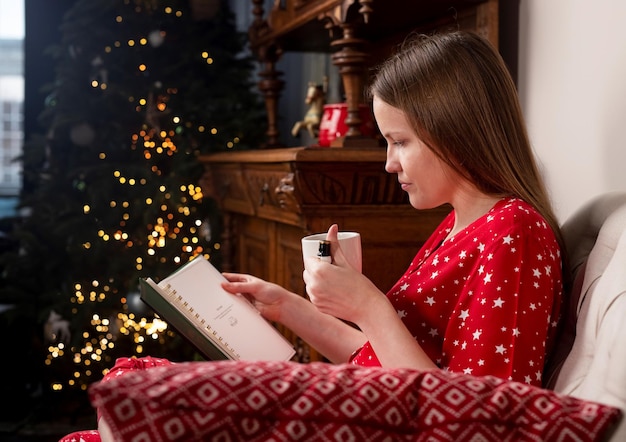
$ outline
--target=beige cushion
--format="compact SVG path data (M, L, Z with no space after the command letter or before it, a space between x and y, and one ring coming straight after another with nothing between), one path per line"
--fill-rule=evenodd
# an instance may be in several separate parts
M572 267L575 272L584 272L582 280L578 280L579 289L574 289L572 295L573 308L570 313L575 316L575 338L572 346L555 378L554 390L561 393L618 407L626 411L626 192L614 192L597 197L571 217L563 226ZM626 422L622 421L613 440L626 440Z

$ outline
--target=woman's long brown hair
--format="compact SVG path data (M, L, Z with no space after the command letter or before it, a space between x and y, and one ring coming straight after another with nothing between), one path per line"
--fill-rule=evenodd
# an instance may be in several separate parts
M398 53L382 64L376 73L369 91L371 95L404 112L420 139L425 143L445 162L484 192L493 195L516 196L532 205L549 223L560 245L565 264L565 249L558 221L554 213L530 144L515 85L502 58L488 41L473 33L458 31L451 33L415 36L405 42ZM564 264L564 283L569 275Z

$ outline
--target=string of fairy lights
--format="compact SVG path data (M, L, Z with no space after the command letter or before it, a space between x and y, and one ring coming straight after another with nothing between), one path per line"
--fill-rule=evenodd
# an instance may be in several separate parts
M172 332L166 323L157 317L149 319L124 310L111 317L103 317L93 312L90 323L93 331L82 331L82 348L68 348L64 342L58 342L49 346L45 363L50 366L55 359L63 357L69 350L76 368L71 379L65 383L57 381L51 386L53 390L60 391L67 387L78 387L85 390L93 376L106 373L107 367L97 374L92 371L94 364L103 361L107 352L115 348L116 336L123 335L132 338L135 354L141 355L147 339L159 341L167 334ZM172 204L173 193L165 184L158 187L163 202L159 208L162 215L148 225L144 252L149 256L157 256L159 248L164 248L169 240L181 239L182 247L178 256L174 257L175 263L180 263L184 256L193 257L200 255L210 258L210 252L202 245L201 234L202 219L194 219L190 222L176 221L174 211L186 218L194 216L188 202L199 202L203 197L202 189L195 182L179 186L180 204ZM156 97L151 94L143 98L129 97L129 103L136 103L135 111L145 113L158 112L154 122L166 114L175 129L162 130L155 124L146 124L130 137L130 148L136 150L143 149L143 157L149 161L156 155L173 156L178 150L175 140L183 128L190 129L192 125L183 121L181 117L168 115L168 95L162 94ZM79 307L102 302L111 296L120 296L113 284L95 280L88 284L75 283L71 301L75 306L72 313L77 313ZM99 242L119 241L129 248L136 247L125 228L133 209L129 201L110 201L110 208L123 208L119 227L109 233L103 229L96 231ZM158 47L167 36L165 31L157 30L146 36L129 39L125 42L118 40L103 48L105 54L127 47L152 45ZM103 91L109 87L107 73L103 66L102 57L96 57L91 64L99 67L98 77L89 79L92 89ZM123 186L144 186L149 184L145 178L138 179L128 176L121 170L114 170L112 178ZM201 133L207 132L213 135L218 133L217 128L199 125L194 129ZM183 12L167 6L163 11L180 19ZM215 62L208 51L203 51L199 54L209 66ZM136 270L142 270L144 257L138 255L135 260ZM150 67L145 63L139 63L136 68L140 72L146 72ZM240 140L236 137L226 143L228 148L234 147ZM87 216L92 212L91 206L85 203L82 213ZM150 170L156 177L163 174L154 164ZM147 197L144 201L146 205L157 204L153 198ZM82 247L87 251L93 247L93 243L85 242ZM124 18L119 14L114 20L119 24L124 23ZM169 88L165 93L172 95L177 93L177 89ZM98 158L104 161L107 157L105 152L100 152ZM127 305L127 297L121 296L122 305ZM136 1L135 12L141 12L141 8ZM219 244L214 244L215 249L219 249Z

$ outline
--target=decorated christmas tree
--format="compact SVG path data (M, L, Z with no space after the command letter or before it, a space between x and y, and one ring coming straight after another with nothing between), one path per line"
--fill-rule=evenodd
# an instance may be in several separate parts
M15 229L16 252L2 256L1 303L14 304L14 322L34 324L30 362L41 365L41 389L59 392L84 391L89 384L100 379L117 357L152 355L178 360L196 357L194 350L140 301L138 290L138 277L163 277L198 254L208 258L219 268L219 212L211 200L204 196L198 183L203 170L197 156L211 152L252 147L262 136L262 105L252 86L252 62L244 53L245 37L236 31L233 16L224 0L78 0L66 15L61 29L62 41L50 49L56 61L56 74L41 117L42 135L30 138L24 150L24 189L21 199L22 214Z

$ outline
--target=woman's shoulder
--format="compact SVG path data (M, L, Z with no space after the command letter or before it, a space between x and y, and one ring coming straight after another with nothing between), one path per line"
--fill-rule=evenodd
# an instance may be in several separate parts
M529 238L535 238L541 241L549 238L555 239L554 233L549 224L541 214L530 204L519 198L513 197L509 197L501 200L494 206L488 215L490 220L498 225L501 231L505 231L522 233Z
M497 202L491 210L488 215L492 219L499 219L516 222L526 223L532 221L539 223L543 223L546 227L548 224L544 218L532 205L517 197L507 197L509 198L504 198Z

